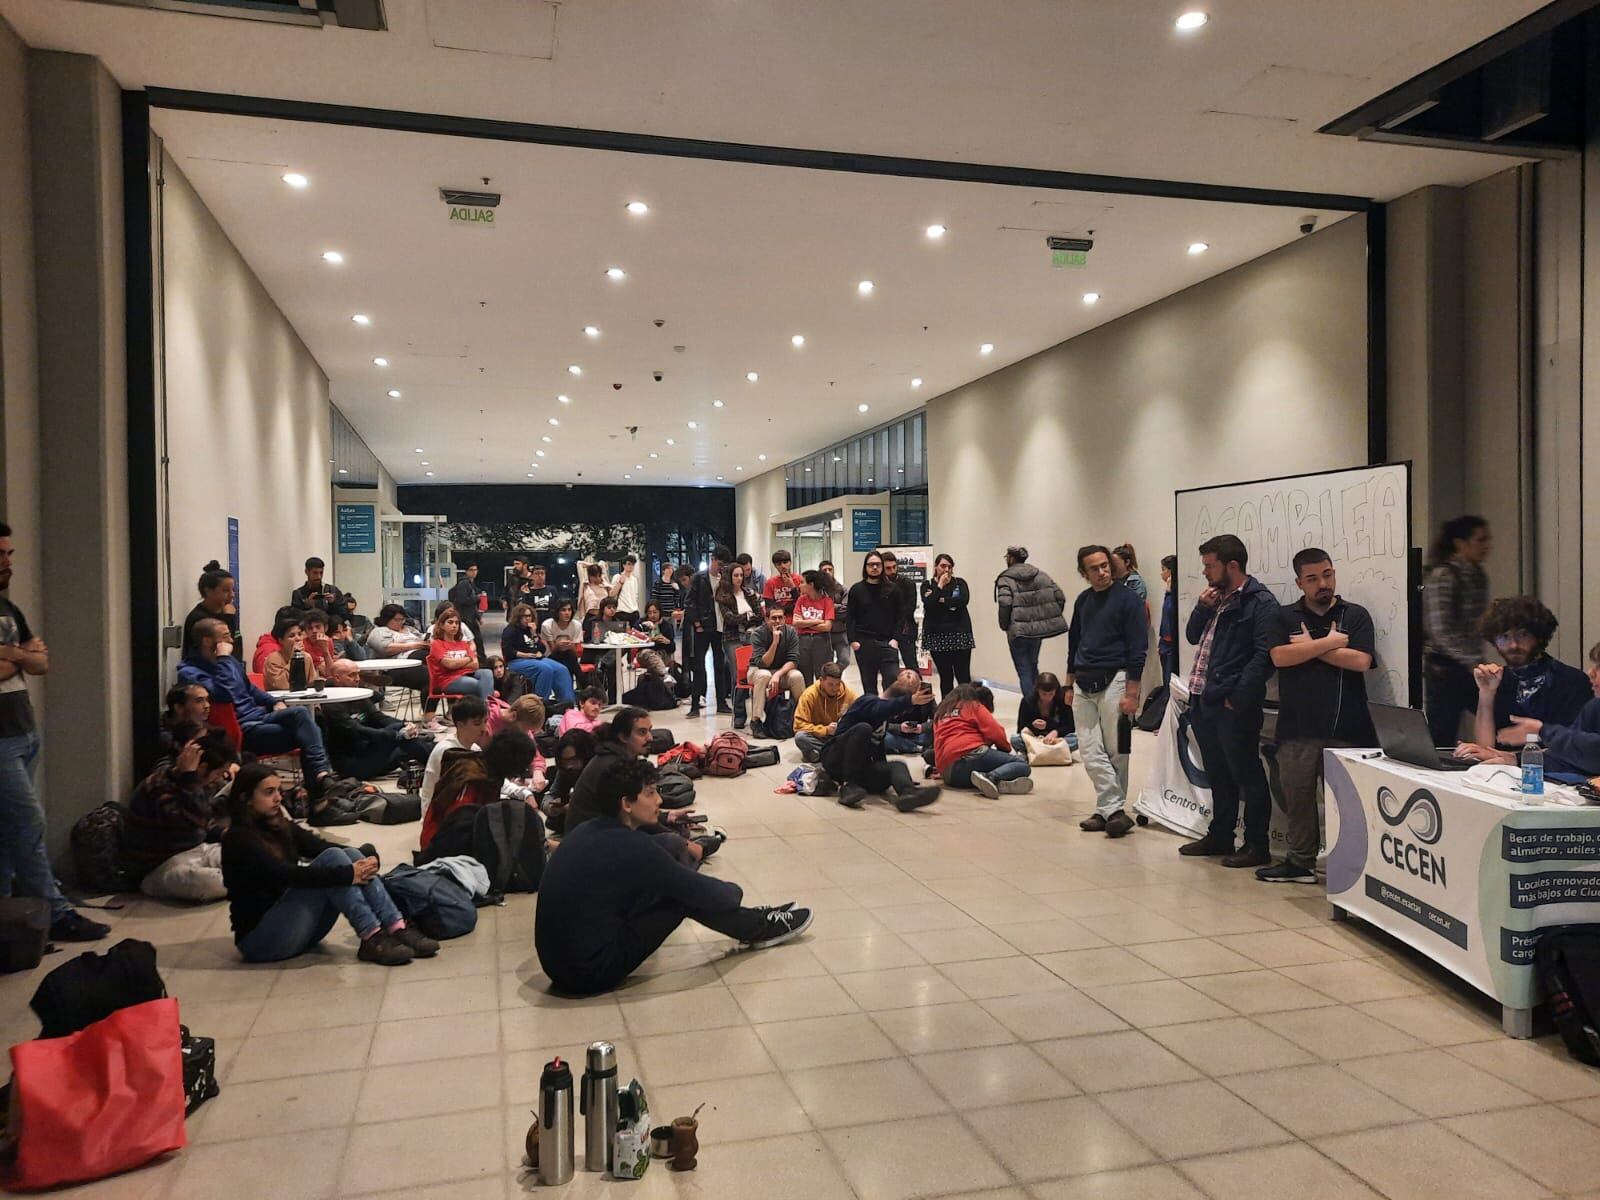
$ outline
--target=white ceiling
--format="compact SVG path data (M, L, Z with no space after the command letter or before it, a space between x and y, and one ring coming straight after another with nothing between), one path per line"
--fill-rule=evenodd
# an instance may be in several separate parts
M331 379L333 398L400 482L547 482L734 483L913 408L936 395L1296 239L1302 210L923 181L594 151L162 110L153 119L167 146ZM449 228L439 186L478 186L485 175L504 196L493 231ZM1044 235L1094 231L1096 244L1087 269L1052 269ZM304 172L311 184L298 192L280 180L286 170ZM937 221L950 229L937 243L923 231ZM652 206L644 218L625 211L634 198ZM612 264L629 272L620 285L603 274ZM346 256L340 267L321 261L328 248ZM877 284L870 298L856 291L863 277Z
M1009 0L566 0L385 0L388 32L313 29L63 0L0 0L0 13L34 46L98 54L124 86L162 86L678 136L1393 198L1426 183L1468 183L1504 167L1505 160L1476 154L1363 143L1315 134L1317 126L1541 7L1545 0ZM1177 35L1173 17L1197 5L1214 18L1197 35Z

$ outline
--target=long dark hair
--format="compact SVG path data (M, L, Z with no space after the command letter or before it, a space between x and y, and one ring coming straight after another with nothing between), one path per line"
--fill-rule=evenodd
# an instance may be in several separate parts
M1468 540L1481 528L1488 526L1488 520L1482 516L1468 514L1459 516L1443 522L1431 551L1430 565L1443 564L1456 554L1455 542Z
M932 719L935 725L958 712L962 705L969 702L984 703L984 694L988 697L986 706L992 710L993 704L992 692L979 685L969 683L959 685L946 693L935 710Z
M1035 684L1032 695L1036 705L1040 703L1040 690L1047 686L1053 691L1053 696L1051 712L1057 707L1064 705L1063 693L1059 678L1051 672L1041 672L1036 677ZM1040 718L1048 717L1047 713L1041 710Z
M260 839L275 856L285 861L294 861L297 857L288 819L281 808L272 816L260 817L251 810L251 800L255 792L266 779L280 775L276 769L259 762L244 764L235 777L226 799L226 806L232 831L248 833Z

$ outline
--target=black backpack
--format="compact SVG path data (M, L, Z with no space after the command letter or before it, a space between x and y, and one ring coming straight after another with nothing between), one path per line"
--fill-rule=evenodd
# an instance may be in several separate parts
M52 916L49 902L41 898L0 898L0 974L33 969L40 963L48 943Z
M29 1003L42 1023L40 1038L62 1037L76 1032L125 1007L164 997L168 994L156 967L156 947L149 942L125 938L104 954L85 952L55 968L43 979Z
M122 849L128 809L117 801L109 801L83 815L71 828L69 841L77 885L86 895L104 895L138 890L138 879L123 868Z
M635 687L622 695L622 703L641 707L651 711L662 711L677 709L677 699L670 683L655 675L646 674Z
M471 855L484 866L489 875L491 895L512 892L537 892L546 859L544 823L538 811L521 799L507 799L479 806L473 821Z
M795 705L792 695L786 691L780 691L778 697L768 702L763 723L770 738L776 740L785 740L792 739L794 735L794 717Z
M476 928L477 911L469 892L448 871L424 870L405 864L395 866L383 876L386 889L409 924L413 924L424 934L437 940L447 940L468 934Z
M1169 687L1164 683L1153 690L1145 702L1136 721L1137 727L1143 732L1157 732L1161 726L1169 700Z
M1547 928L1540 933L1535 952L1535 971L1555 1026L1573 1057L1590 1065L1600 1065L1600 945L1600 925L1566 925Z

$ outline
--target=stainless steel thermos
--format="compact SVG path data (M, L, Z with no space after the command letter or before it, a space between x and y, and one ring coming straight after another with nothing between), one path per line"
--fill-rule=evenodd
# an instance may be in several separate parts
M614 1045L606 1041L596 1041L589 1046L586 1053L586 1065L581 1084L580 1109L586 1120L586 1171L610 1171L614 1167L615 1140L619 1119L618 1108L617 1059Z
M538 1152L538 1178L542 1184L557 1185L569 1182L574 1174L574 1146L573 1079L569 1065L558 1057L545 1066L540 1078L540 1094Z

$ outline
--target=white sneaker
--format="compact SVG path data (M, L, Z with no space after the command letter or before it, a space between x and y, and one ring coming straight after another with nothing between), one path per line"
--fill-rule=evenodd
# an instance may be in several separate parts
M985 796L992 799L997 798L1002 788L984 772L973 772L970 777L972 787Z
M1029 777L1021 777L1015 779L1000 781L995 781L994 785L1000 794L1028 794L1033 790L1033 780Z

